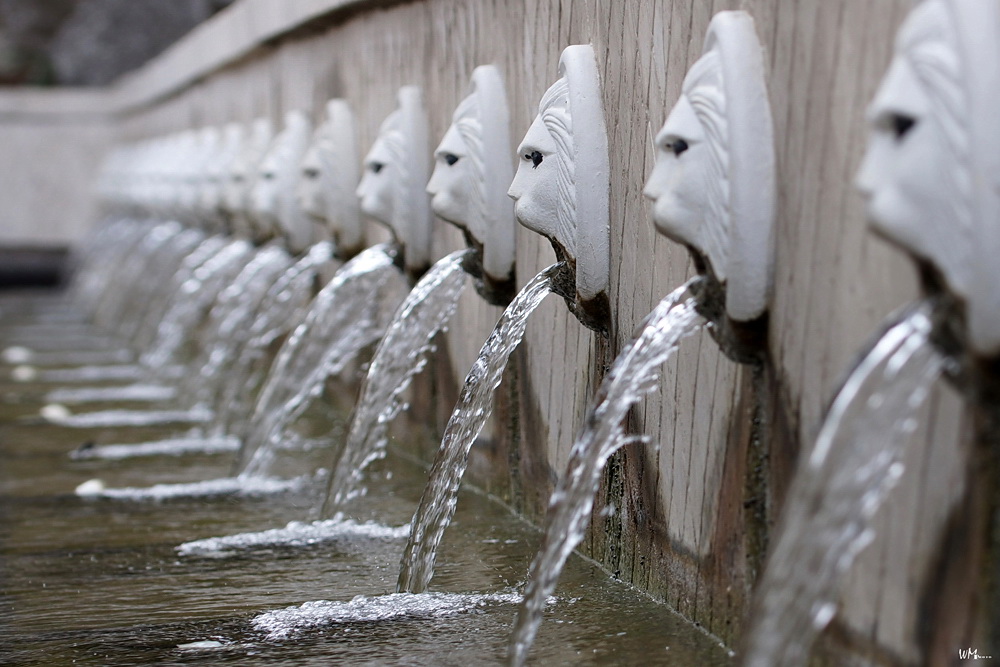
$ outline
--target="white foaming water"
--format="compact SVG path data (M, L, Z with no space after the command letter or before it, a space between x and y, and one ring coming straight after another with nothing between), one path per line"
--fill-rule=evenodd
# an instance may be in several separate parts
M55 390L46 394L45 401L74 404L93 402L117 401L151 402L169 400L177 394L177 387L140 383L125 386L68 388Z
M50 423L71 428L90 428L163 425L177 423L203 423L209 421L213 413L205 407L197 407L189 410L158 410L144 411L114 410L91 412L79 414L42 414Z
M258 631L266 634L266 638L272 641L285 639L303 631L336 624L382 622L400 619L415 619L440 618L502 605L514 605L521 599L517 592L477 594L427 593L416 594L400 593L378 596L358 596L348 602L328 601L314 601L262 614L253 619L252 626Z
M139 380L145 377L148 372L142 365L129 364L127 365L99 366L85 366L77 368L49 370L40 372L38 379L44 382L57 383L91 382L109 380ZM157 376L164 379L179 378L184 372L184 367L173 365L157 369Z
M854 370L836 396L809 457L803 457L789 491L772 552L758 586L743 664L758 667L779 667L805 664L816 635L832 620L845 576L856 557L874 538L873 516L903 473L903 454L917 423L915 416L942 370L945 360L929 341L931 326L929 305L923 304L888 330Z
M289 523L283 528L202 539L181 544L176 549L180 556L200 556L215 557L224 556L237 551L273 546L292 547L302 547L340 539L403 539L409 534L409 525L394 527L371 522L360 523L352 519L345 519L341 514L332 519L308 523L295 521Z
M594 405L588 414L583 431L572 448L566 471L560 478L550 499L542 543L529 569L529 577L509 645L509 655L512 666L524 664L540 623L546 601L553 592L566 561L572 551L583 539L607 460L616 451L631 440L624 433L623 422L632 406L659 384L660 368L674 353L683 339L704 328L705 320L696 310L696 298L689 296L692 286L702 278L694 278L664 298L642 323L638 334L613 363L597 394Z
M0 355L0 359L5 363L13 365L33 363L34 351L24 346L11 346L4 349Z
M493 331L483 346L477 359L467 376L458 403L449 420L418 509L413 520L413 528L402 559L397 590L419 592L425 590L432 576L437 546L455 511L458 490L467 465L469 450L492 413L493 395L500 382L510 356L523 339L528 318L552 289L552 278L565 269L564 263L557 263L543 270L526 285L505 310ZM344 499L351 488L346 483L339 492ZM355 486L361 470L350 470Z
M44 419L53 423L57 423L72 416L71 411L64 405L54 403L43 406L39 411L40 416Z
M37 360L37 354L64 354L68 351L81 351L89 353L108 353L124 349L122 340L114 335L98 331L89 325L76 327L68 326L52 327L47 331L25 331L26 327L5 326L5 340L15 347L22 347L31 352L30 359L19 363L29 363ZM12 365L15 361L1 360Z
M105 350L77 350L33 352L22 361L17 363L30 363L35 366L72 366L127 363L134 360L135 356L130 349L107 349ZM65 344L69 345L71 341L65 341Z
M239 449L240 441L233 437L188 437L184 438L174 438L134 444L115 444L95 446L84 449L77 449L70 453L72 459L101 459L116 460L136 457L159 456L177 456L192 453L212 453L233 452Z
M78 495L122 500L145 501L157 501L187 497L203 497L227 495L250 496L271 495L300 489L310 480L308 476L289 479L283 479L256 477L250 478L228 477L189 483L159 484L148 487L129 487L89 489L87 494L77 490Z
M38 371L33 366L27 365L19 365L11 370L11 378L17 382L30 382L36 380L38 377Z
M226 647L228 645L216 640L202 640L178 645L177 648L181 650L208 650Z
M94 479L88 480L82 483L75 488L75 493L82 497L91 497L99 495L105 490L106 486L102 480L95 478Z
M439 331L443 330L454 312L467 280L462 266L464 260L473 251L463 250L451 254L440 260L424 275L402 303L381 341L369 367L355 411L345 446L334 469L327 495L327 502L332 498L337 507L353 490L364 468L372 461L383 455L390 423L402 409L400 397L426 363L427 357L433 348L431 341Z
M280 350L257 400L240 453L236 468L241 475L265 475L273 461L275 444L285 438L290 427L322 392L327 378L340 372L355 360L360 351L380 338L389 324L385 304L393 299L382 293L392 275L400 275L394 266L391 246L381 245L367 249L342 267L331 281L317 296L304 320L289 337Z

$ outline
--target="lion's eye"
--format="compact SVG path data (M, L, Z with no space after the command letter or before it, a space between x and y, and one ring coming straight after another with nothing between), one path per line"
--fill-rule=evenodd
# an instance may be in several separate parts
M452 166L458 162L460 157L453 154L448 153L443 155L443 158L448 165Z
M381 163L374 162L369 165L370 170L377 175L381 171L385 164Z
M674 153L676 157L679 156L689 148L688 144L685 140L681 139L676 139L676 140L667 144L667 149Z
M544 158L540 152L536 150L531 152L532 153L527 153L523 156L526 161L531 161L533 164L533 169L537 169L538 166L542 163Z
M895 113L890 116L891 129L896 139L901 140L915 125L917 121L913 117L902 114Z

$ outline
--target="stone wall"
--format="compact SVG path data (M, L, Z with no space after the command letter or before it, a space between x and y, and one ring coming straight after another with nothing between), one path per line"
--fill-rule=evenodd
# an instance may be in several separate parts
M116 130L105 93L63 89L50 91L26 89L0 90L0 193L3 203L0 207L0 248L53 248L64 247L80 239L97 217L93 190L100 161L114 139Z

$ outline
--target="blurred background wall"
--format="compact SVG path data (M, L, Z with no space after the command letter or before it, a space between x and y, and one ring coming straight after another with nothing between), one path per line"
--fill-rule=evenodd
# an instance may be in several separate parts
M142 65L234 0L0 0L0 219L0 285L50 283L57 281L67 246L79 239L95 216L91 194L96 167L114 135L109 96L103 88L123 74ZM82 92L77 87L94 87Z

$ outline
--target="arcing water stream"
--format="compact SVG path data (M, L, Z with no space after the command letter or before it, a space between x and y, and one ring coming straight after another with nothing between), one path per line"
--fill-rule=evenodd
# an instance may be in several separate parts
M418 509L413 519L410 536L401 563L397 592L425 592L433 574L437 548L455 510L459 487L466 468L470 449L492 412L492 400L510 356L523 339L529 316L552 290L554 277L564 270L565 264L557 263L543 270L525 286L506 309L481 351L466 379L457 405L450 418Z
M276 448L288 434L289 427L321 392L326 379L342 370L353 361L360 350L378 339L385 328L386 295L378 294L396 271L393 264L393 254L388 246L374 246L348 262L316 297L306 317L279 352L268 381L248 422L247 434L242 440L237 475L189 483L161 484L150 487L86 488L77 491L82 494L125 499L155 498L160 499L192 495L264 494L284 491L301 486L305 479L277 480L268 477ZM229 440L219 443L223 435L208 439L205 449L224 449ZM167 445L161 440L155 448L144 442L145 453L161 453ZM193 449L189 439L174 440L171 444L188 451ZM234 310L223 307L221 321ZM137 421L134 425L145 425L157 422ZM120 448L116 447L113 453L120 455Z
M752 615L744 664L762 667L804 665L816 635L832 620L843 580L858 553L873 540L872 518L903 472L903 449L917 425L916 415L943 369L944 358L930 343L931 323L927 304L918 307L887 331L847 379L832 404L812 450L805 456L789 492L777 539L759 585L756 610Z
M373 357L361 391L344 447L338 454L324 504L323 514L328 516L356 491L365 468L374 460L384 455L389 425L403 408L400 397L426 363L427 357L432 350L432 340L446 325L454 311L467 281L462 264L472 251L457 251L437 262L413 288L396 313Z
M305 319L294 331L280 350L251 416L235 470L243 478L266 474L274 456L274 448L287 434L287 429L320 394L327 378L341 372L356 359L358 353L381 338L388 324L388 310L393 300L384 292L391 277L398 276L393 264L394 254L388 246L376 246L361 253L342 267L331 281L315 298Z
M630 408L657 385L660 367L677 349L682 339L698 331L704 326L705 320L696 310L696 300L690 293L692 286L701 278L696 278L665 297L645 320L635 338L615 361L601 385L594 406L587 417L583 432L574 444L567 467L550 499L542 544L530 567L527 584L511 638L509 652L511 665L523 665L536 634L547 599L554 591L566 560L583 538L608 457L626 443L623 422Z

